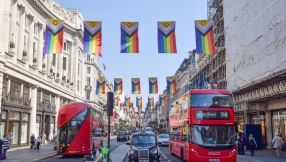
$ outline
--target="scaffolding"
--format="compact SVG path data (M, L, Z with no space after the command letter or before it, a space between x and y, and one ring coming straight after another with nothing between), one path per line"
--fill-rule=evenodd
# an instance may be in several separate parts
M205 81L211 82L213 86L219 89L227 89L226 76L226 61L225 56L226 58L225 45L224 25L223 8L223 0L208 0L207 3L208 18L213 20L214 37L215 41L216 53L215 55L200 55L196 62L190 68L190 83L192 84L192 88L200 88L202 87L197 83L201 83Z

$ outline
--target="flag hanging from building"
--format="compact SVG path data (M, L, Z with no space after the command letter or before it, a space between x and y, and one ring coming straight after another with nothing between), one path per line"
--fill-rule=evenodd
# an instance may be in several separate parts
M104 72L106 69L106 68L105 64L103 64Z
M154 106L154 97L152 95L148 95L148 106Z
M119 104L120 100L119 95L114 95L113 102L114 102L113 106L119 106Z
M101 56L102 44L102 22L100 21L84 21L84 31L83 48L83 53L90 53L97 54L100 56Z
M176 92L176 80L175 76L169 76L165 79L167 79L167 93L170 94L175 94Z
M175 27L175 21L166 21L162 22L158 22L158 52L161 53L177 53L176 44Z
M120 110L124 111L125 107L124 106L124 102L120 102Z
M105 78L103 77L101 77L97 79L96 92L97 96L99 94L105 94Z
M189 93L186 93L182 98L183 101L188 101L189 97Z
M149 80L149 94L157 94L158 92L158 86L157 77L150 77Z
M114 78L114 94L122 94L123 89L123 85L122 78Z
M166 96L163 95L165 94L160 94L159 97L159 105L162 106L166 106Z
M214 40L213 27L213 23L211 19L207 19L209 20L195 20L195 26L196 44L196 52L200 54L214 54L216 53L215 48Z
M140 82L140 78L131 78L132 86L132 94L140 94L141 93Z
M121 53L139 53L139 43L138 32L139 22L121 22Z
M143 104L141 103L143 103L142 100L142 96L140 95L136 95L136 106L139 108L141 108Z
M64 26L64 22L63 20L48 18L46 22L46 29L44 37L44 49L43 53L46 54L62 54L63 50L63 42Z
M129 107L131 102L131 98L129 94L125 94L125 98L124 103L125 106Z

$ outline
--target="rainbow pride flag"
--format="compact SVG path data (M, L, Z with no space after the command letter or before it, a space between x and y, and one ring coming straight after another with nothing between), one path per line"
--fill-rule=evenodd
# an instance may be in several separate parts
M167 82L167 93L170 94L175 94L176 92L176 80L175 76L168 76L167 78L166 76Z
M101 56L102 46L102 22L100 21L84 21L84 31L83 48L83 53L88 53L99 54L99 56Z
M140 82L140 78L131 78L132 86L132 94L140 94L141 93Z
M167 102L166 101L166 96L164 94L160 94L159 97L160 97L159 100L159 105L162 106L166 106Z
M121 22L121 53L139 53L139 43L138 32L139 22Z
M157 100L156 104L156 108L160 113L160 104Z
M131 98L129 94L125 94L125 98L124 103L125 106L129 107L131 102Z
M97 95L100 94L105 94L105 86L106 82L105 84L105 78L103 77L101 77L97 79L96 89L96 93Z
M46 29L44 37L44 49L43 53L46 54L62 54L63 50L63 42L64 26L64 22L63 20L48 18L46 22Z
M114 78L114 94L122 94L123 88L122 78Z
M158 22L158 52L161 53L177 53L176 44L175 27L175 21L166 21L162 22Z
M119 95L114 95L113 102L113 106L119 106L119 104L120 100Z
M125 106L124 108L124 102L120 102L120 110L124 111Z
M182 98L183 101L188 101L189 97L189 93L186 93Z
M139 108L141 108L143 104L142 97L141 95L137 95L136 98L136 106Z
M214 41L213 27L213 23L212 20L208 19L209 20L195 20L195 26L196 44L196 52L200 54L214 54L216 53Z
M149 80L149 94L157 94L158 92L158 86L157 77L150 77Z
M149 108L150 106L154 106L154 97L152 95L148 95L148 104Z

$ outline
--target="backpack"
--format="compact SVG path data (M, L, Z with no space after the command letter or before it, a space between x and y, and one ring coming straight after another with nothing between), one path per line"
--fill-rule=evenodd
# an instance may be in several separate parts
M254 141L255 140L251 139L250 138L249 143L251 146L254 145Z

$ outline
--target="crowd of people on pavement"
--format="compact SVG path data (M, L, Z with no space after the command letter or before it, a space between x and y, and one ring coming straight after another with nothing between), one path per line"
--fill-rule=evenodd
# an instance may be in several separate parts
M43 133L36 138L34 134L31 134L30 139L30 150L35 150L39 151L40 150L40 146L45 144L50 145L51 140L50 137L50 133L47 137L44 131Z

